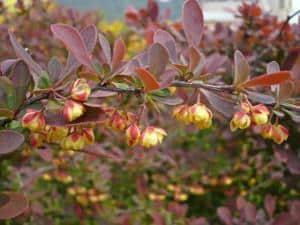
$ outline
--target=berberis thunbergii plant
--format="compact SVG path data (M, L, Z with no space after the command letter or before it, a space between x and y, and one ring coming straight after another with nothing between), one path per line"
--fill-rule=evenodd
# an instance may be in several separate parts
M70 153L74 154L85 153L92 156L113 158L115 153L103 150L101 133L112 132L116 137L120 135L123 139L122 147L135 151L150 152L157 148L163 152L165 143L175 130L164 124L163 118L174 118L196 132L205 132L213 127L223 127L224 120L231 132L256 135L257 139L265 139L267 144L279 148L284 145L290 151L288 142L290 131L294 126L291 122L300 123L300 83L291 67L280 70L281 62L271 61L264 64L266 70L259 75L253 73L258 68L251 68L254 60L246 56L238 49L233 49L225 58L224 49L217 49L215 53L209 52L218 47L215 42L213 46L205 45L214 42L209 29L204 26L203 12L197 0L186 0L183 4L181 21L174 23L162 21L158 14L158 4L154 1L149 1L147 9L138 11L131 8L126 11L126 18L130 28L147 39L147 47L133 56L125 59L127 44L122 38L108 39L105 34L94 25L89 25L80 30L73 26L61 23L52 24L50 28L59 48L65 47L67 51L67 60L54 56L46 63L36 62L26 49L18 41L13 29L8 29L9 39L17 58L1 60L0 69L0 156L4 158L28 148L37 150L48 149L59 154ZM5 191L0 199L0 219L12 219L28 210L29 202L22 193ZM242 217L234 218L228 208L219 208L217 213L225 224L257 224L255 207L245 200L240 198L236 205ZM248 14L245 18L254 24L256 20L248 19L261 16L260 10L253 5L243 5ZM295 210L299 210L299 203L295 202L287 214L294 223L288 224L297 224ZM185 201L188 197L174 186L169 186L178 201ZM265 201L268 214L273 219L274 199L269 196ZM95 203L107 197L92 189L90 201ZM165 199L164 193L149 193L150 199L161 201ZM160 221L161 215L152 214L156 225L167 224ZM201 195L206 191L196 186L190 192ZM299 160L293 163L292 170L299 174ZM82 196L76 200L83 205L88 204ZM62 175L60 179L67 183L72 179ZM294 155L290 153L286 157L285 163ZM232 76L224 76L224 69L229 72ZM75 189L69 189L69 193L77 193ZM281 34L288 24L283 24ZM124 160L135 160L127 156ZM187 224L206 224L203 222ZM229 57L233 58L231 66ZM231 181L226 178L225 183ZM271 224L284 224L279 222Z

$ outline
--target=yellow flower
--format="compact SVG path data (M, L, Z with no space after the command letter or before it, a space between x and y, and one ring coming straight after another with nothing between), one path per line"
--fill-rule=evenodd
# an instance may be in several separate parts
M159 144L161 144L164 138L167 134L162 128L155 127L151 126L148 126L143 132L141 136L141 145L147 148L153 147Z
M138 144L141 134L139 127L135 124L133 124L131 125L127 128L125 133L126 133L127 144L130 146L134 146L134 145Z
M231 119L230 125L231 131L235 131L239 128L240 129L245 129L249 127L251 123L251 119L249 115L243 111L238 111L240 112L235 113L232 120Z
M46 132L46 136L47 142L52 143L60 143L62 139L68 135L69 129L67 127L57 126L51 126L47 125L45 129L47 133Z
M70 122L75 120L83 115L85 111L84 105L80 103L72 100L67 100L64 107L63 111L63 115L66 120Z
M31 110L25 114L22 119L22 127L27 128L32 131L39 131L43 130L46 124L45 119L43 113L35 110Z
M75 80L71 86L71 95L72 99L82 102L86 101L90 95L91 93L91 89L89 85L85 79L82 78L80 79Z
M64 138L61 142L61 146L63 149L70 150L79 150L83 148L85 144L85 139L82 132L77 132L73 133Z
M251 109L252 120L254 125L259 125L266 124L268 121L268 117L270 112L269 111L267 107L262 104L258 104L260 105L253 106Z
M201 103L199 103L192 105L189 109L189 120L197 125L198 128L201 129L209 128L212 124L212 119L213 115L210 109L208 109L205 105Z

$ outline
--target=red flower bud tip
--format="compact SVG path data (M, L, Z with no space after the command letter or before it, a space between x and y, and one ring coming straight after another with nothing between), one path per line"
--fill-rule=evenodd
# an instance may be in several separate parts
M230 123L230 125L231 131L235 131L239 128L240 129L245 129L249 127L251 123L251 119L249 115L243 111L240 111L235 113Z
M80 103L72 100L67 100L64 107L63 111L63 115L66 120L70 122L75 120L84 114L85 110L84 105Z
M151 126L148 126L143 132L141 136L141 145L147 148L153 147L159 144L161 144L164 138L167 134L162 128L155 127Z
M252 120L254 125L259 125L266 124L268 121L268 117L270 113L268 109L265 105L261 104L254 106L251 109Z
M126 125L126 120L121 116L119 112L116 111L110 118L108 122L108 125L113 129L117 131L123 131L125 129L127 124Z
M201 129L209 128L210 127L212 123L212 119L213 115L210 109L205 106L205 105L201 103L199 103L192 105L189 109L189 113L190 121L194 123Z
M136 146L134 145L138 144L141 134L139 127L135 124L133 124L129 126L126 130L126 134L127 144L130 146Z
M90 145L94 144L95 139L94 132L92 128L83 128L83 136L85 141L85 145Z
M87 100L91 93L91 89L89 85L85 79L76 79L71 86L71 95L72 99L83 102Z
M181 121L185 123L185 124L189 124L191 121L190 122L189 110L189 106L187 105L180 105L176 107L175 107L173 111L173 117L174 117L179 121Z
M37 133L32 133L31 135L30 133L29 141L32 147L37 148L39 148L42 144L45 137L43 134Z
M56 126L51 126L47 125L45 129L47 133L46 136L47 142L52 143L60 143L61 140L68 135L69 131L69 129L68 127Z
M27 128L32 131L42 131L44 128L46 124L45 119L43 113L38 111L32 110L31 110L24 115L22 119L22 127Z
M83 148L85 144L85 140L84 136L82 132L77 132L73 133L64 138L61 142L61 147L66 150L79 150Z
M280 144L281 144L288 139L289 133L288 129L285 127L279 124L278 125L274 125L273 134L272 138L275 143Z

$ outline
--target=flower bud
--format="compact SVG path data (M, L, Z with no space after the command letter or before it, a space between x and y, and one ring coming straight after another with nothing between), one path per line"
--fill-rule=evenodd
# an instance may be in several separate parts
M134 145L138 144L141 134L139 127L135 124L133 124L129 126L126 130L126 134L127 144L130 146L136 146Z
M85 143L85 145L90 145L94 144L95 139L94 132L92 128L83 128L83 135Z
M126 123L127 125L126 121L121 115L118 111L115 111L113 115L110 118L108 122L108 125L113 129L117 131L123 131L126 127Z
M84 136L82 132L76 132L74 133L73 133L64 138L61 142L61 146L63 149L70 150L79 150L83 148L85 144L85 140Z
M247 113L249 113L250 112L252 107L251 103L247 100L245 102L244 100L241 104L241 110Z
M91 89L89 85L85 79L76 79L71 86L71 95L72 99L82 102L86 101L90 95L91 91Z
M162 143L163 139L167 134L162 128L155 127L151 126L148 126L143 132L141 136L141 145L147 148L149 148L157 145Z
M46 124L44 116L42 112L34 110L31 110L25 114L22 119L22 127L27 128L32 131L39 131L43 130Z
M44 139L44 135L39 133L34 133L30 134L29 140L32 147L37 148L39 148L42 144Z
M196 103L198 104L195 104L189 108L189 113L190 121L196 123L199 128L201 129L208 128L211 126L212 122L212 118L213 116L211 111L205 105L201 103Z
M267 107L262 104L258 104L260 105L253 106L251 110L252 120L254 124L255 125L259 125L266 124L268 121L269 111Z
M46 140L47 138L47 142L52 143L60 143L62 139L68 135L69 129L67 127L59 126L51 126L47 125L45 129L47 133Z
M249 127L251 122L251 119L249 115L243 111L239 111L234 114L233 118L230 123L230 125L231 131L235 131L239 128L240 129L245 129Z
M85 110L84 106L80 103L72 100L67 100L64 107L63 111L63 115L66 120L70 122L75 120L84 114Z
M279 124L278 125L274 125L273 134L272 138L275 143L280 144L281 144L288 139L289 133L288 129L285 127Z
M188 195L184 193L175 193L174 198L176 201L182 202L187 200L188 199Z
M174 117L179 121L181 121L185 123L185 124L189 124L190 123L189 110L189 106L187 105L180 105L176 107L175 107L173 111L173 117Z
M263 124L261 127L261 128L260 132L263 138L268 139L272 139L274 130L274 126L272 124L268 123L269 124Z

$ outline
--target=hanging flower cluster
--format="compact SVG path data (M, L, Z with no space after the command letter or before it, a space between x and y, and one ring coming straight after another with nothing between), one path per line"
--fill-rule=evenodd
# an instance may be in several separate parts
M208 107L201 103L197 103L193 105L192 106L184 105L177 106L173 111L173 115L177 120L182 122L186 124L194 124L200 129L205 129L211 127L213 115L211 111Z

